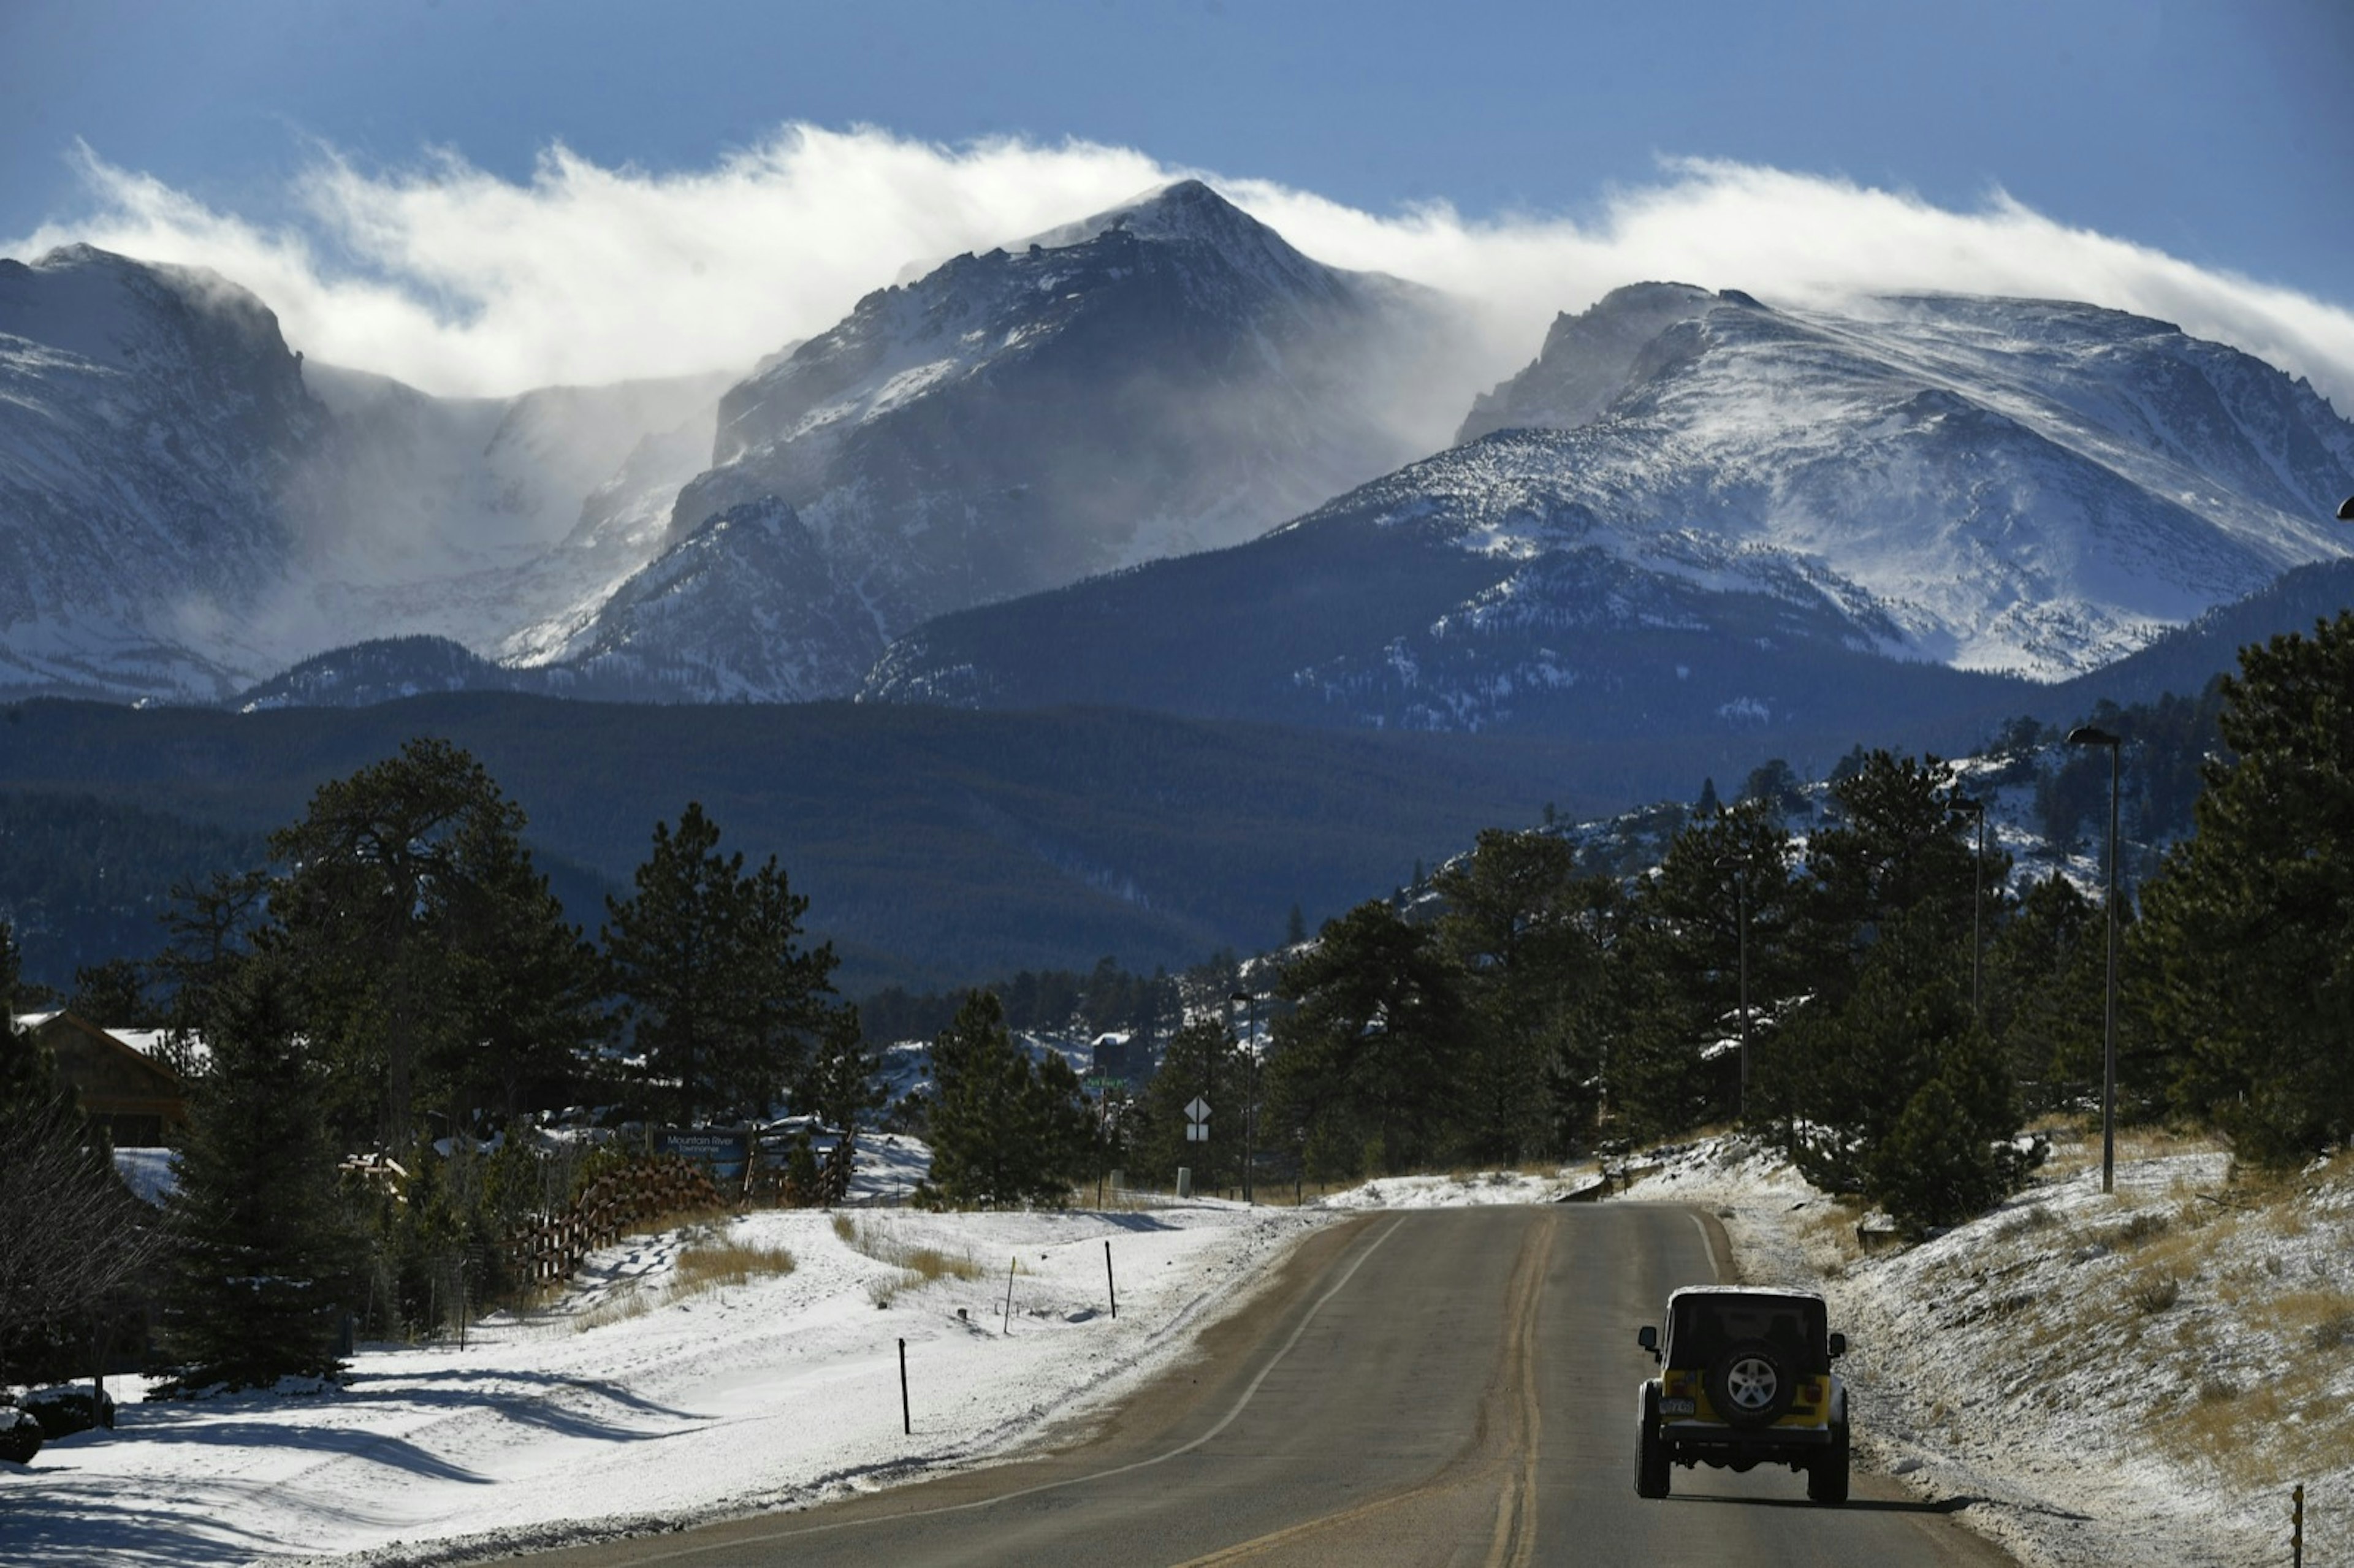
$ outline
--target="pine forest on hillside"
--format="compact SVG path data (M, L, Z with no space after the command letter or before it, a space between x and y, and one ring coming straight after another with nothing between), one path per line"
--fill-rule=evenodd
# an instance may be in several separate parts
M1287 945L1246 961L1225 953L1182 973L1031 971L953 997L885 991L862 1014L838 994L822 915L774 858L752 865L698 802L655 824L628 893L609 893L596 938L570 921L524 841L525 815L471 754L429 739L328 783L251 858L175 886L158 958L84 966L70 1004L168 1030L196 1091L177 1191L160 1217L108 1201L102 1165L70 1179L92 1189L80 1233L33 1247L48 1266L108 1267L105 1312L147 1292L189 1389L332 1371L344 1313L379 1331L430 1331L458 1304L522 1289L504 1261L514 1225L620 1157L621 1146L547 1141L549 1128L745 1125L790 1113L838 1141L879 1118L931 1139L930 1203L1059 1205L1107 1171L1190 1167L1213 1187L1559 1160L1733 1122L1786 1149L1813 1181L1883 1207L1914 1234L1968 1218L2014 1187L2041 1156L2031 1117L2086 1114L2101 1078L2108 927L2101 900L2068 871L2105 849L2108 749L2066 749L2025 719L1966 764L1857 747L1819 787L1769 760L1734 790L1598 824L1491 828L1435 870L1308 930L1294 908ZM2328 857L2354 839L2354 758L2340 708L2354 682L2354 614L2256 649L2200 700L2103 713L2131 784L2117 1039L2121 1116L2211 1126L2257 1162L2294 1162L2354 1134L2354 1078L2342 1052L2350 874ZM5 1080L11 1142L67 1170L87 1139L37 1048L11 1034ZM90 1326L32 1270L0 1324L11 1364L49 1365ZM2054 843L2041 870L1978 846L1988 796L2020 793ZM1127 1046L1127 1072L1081 1080L1066 1054L1035 1046L1076 1028ZM928 1082L889 1101L881 1049L911 1030L928 1039ZM390 1157L408 1176L400 1203L337 1174L351 1156ZM1183 1139L1184 1105L1204 1092L1221 1107L1206 1144ZM805 1135L782 1194L822 1198ZM234 1277L284 1279L292 1294L218 1294L226 1259ZM34 1000L12 936L0 948L17 1009Z

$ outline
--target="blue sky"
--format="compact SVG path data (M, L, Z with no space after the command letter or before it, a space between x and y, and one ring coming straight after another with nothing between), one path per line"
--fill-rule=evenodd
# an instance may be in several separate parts
M292 0L0 0L0 248L76 234L138 239L223 267L243 253L188 236L215 219L313 246L302 265L330 284L406 266L390 253L362 254L380 224L320 221L316 174L330 157L384 208L447 174L429 153L452 153L471 176L527 190L557 142L590 167L654 183L701 175L796 125L839 132L859 125L952 149L1000 136L1047 150L1071 140L1313 196L1382 217L1440 201L1472 226L1533 217L1594 226L1688 157L1831 180L1957 212L1981 212L1998 189L2060 229L2084 230L2343 307L2354 297L2354 0L2044 0L2040 4L1459 4L909 0L850 5ZM428 270L397 281L410 299L481 307L470 282ZM301 321L291 282L241 276ZM479 371L485 382L525 374L520 358ZM881 282L912 257L876 255Z
M2038 210L2187 257L2342 297L2354 272L2354 9L2343 0L2238 0L2232 4L2044 0L2038 4L1544 5L979 3L645 5L304 0L8 0L0 22L0 234L71 212L80 196L66 154L80 137L108 159L235 206L263 202L314 137L387 164L444 143L488 170L517 175L554 138L602 163L693 167L785 122L865 122L934 141L1005 132L1130 144L1166 160L1288 182L1373 210L1438 196L1474 215L1509 207L1575 212L1608 183L1644 178L1658 154L1723 157L1911 188L1949 206L1999 185Z

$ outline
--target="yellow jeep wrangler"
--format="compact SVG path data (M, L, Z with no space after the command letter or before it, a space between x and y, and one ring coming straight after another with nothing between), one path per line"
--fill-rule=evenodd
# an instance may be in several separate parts
M1665 1342L1657 1325L1641 1326L1637 1339L1661 1369L1642 1385L1637 1493L1649 1499L1668 1497L1671 1465L1708 1465L1744 1472L1761 1463L1786 1464L1808 1477L1808 1497L1819 1504L1843 1504L1849 1496L1850 1434L1846 1389L1829 1363L1845 1351L1844 1335L1828 1332L1824 1299L1810 1293L1723 1287L1677 1289L1667 1302Z

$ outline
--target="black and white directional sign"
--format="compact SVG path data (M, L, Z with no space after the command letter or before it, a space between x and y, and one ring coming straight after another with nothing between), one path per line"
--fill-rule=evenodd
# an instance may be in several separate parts
M1209 1136L1207 1122L1212 1109L1204 1099L1198 1096L1184 1107L1187 1118L1186 1138L1188 1141L1206 1141Z

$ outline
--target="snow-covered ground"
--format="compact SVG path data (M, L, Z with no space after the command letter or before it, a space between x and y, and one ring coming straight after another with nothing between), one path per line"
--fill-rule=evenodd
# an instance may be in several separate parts
M362 1346L342 1388L137 1404L138 1380L114 1380L119 1426L57 1440L0 1482L0 1562L150 1565L311 1555L383 1564L446 1561L821 1499L1005 1454L1047 1425L1111 1401L1186 1349L1197 1330L1268 1277L1265 1266L1329 1215L1204 1202L1136 1212L936 1215L885 1208L844 1211L848 1238L820 1211L761 1212L736 1219L713 1239L792 1254L792 1271L672 1298L681 1257L698 1239L677 1231L636 1238L595 1255L569 1292L543 1311L483 1319L458 1344ZM905 1339L914 1436L902 1435L897 1343ZM1106 1295L1107 1241L1119 1293L1117 1320Z
M1592 1171L1560 1171L1549 1174L1521 1171L1490 1171L1434 1176L1380 1178L1314 1201L1325 1208L1343 1211L1406 1208L1417 1209L1561 1202L1596 1188L1599 1178Z
M2281 1181L2234 1181L2224 1153L2158 1138L2123 1143L2114 1196L2100 1192L2097 1144L2064 1143L2042 1177L1996 1212L1915 1248L1866 1255L1857 1248L1857 1213L1817 1192L1776 1157L1739 1143L1711 1139L1673 1153L1624 1195L1705 1205L1724 1220L1743 1279L1823 1290L1852 1347L1843 1368L1857 1399L1859 1451L1929 1498L1963 1500L1962 1517L2029 1563L2058 1568L2212 1564L2238 1568L2289 1562L2290 1487L2306 1485L2307 1563L2354 1562L2354 1156Z
M1103 1408L1185 1351L1200 1330L1263 1283L1291 1242L1336 1216L1373 1209L1558 1201L1593 1180L1569 1171L1382 1179L1295 1211L1204 1202L1107 1213L930 1214L890 1208L750 1213L709 1234L642 1235L596 1255L563 1296L538 1312L489 1318L458 1344L362 1347L342 1388L144 1404L122 1379L120 1426L56 1441L0 1482L0 1561L142 1565L317 1556L374 1565L448 1561L813 1501L1007 1456L1055 1423ZM2308 1563L2354 1560L2354 1155L2273 1183L2232 1180L2224 1156L2201 1146L2128 1141L2109 1198L2084 1144L2062 1144L2050 1170L1996 1213L1908 1251L1859 1252L1854 1212L1812 1189L1776 1155L1734 1140L1710 1139L1658 1154L1624 1196L1702 1205L1724 1220L1741 1278L1823 1289L1849 1340L1861 1454L2040 1568L2285 1563L2289 1485L2306 1484ZM792 1270L696 1291L680 1289L682 1256L714 1241L791 1253ZM896 1341L906 1339L915 1433L900 1433ZM869 1182L878 1190L918 1170L913 1144ZM1117 1270L1119 1318L1107 1309L1105 1243Z

